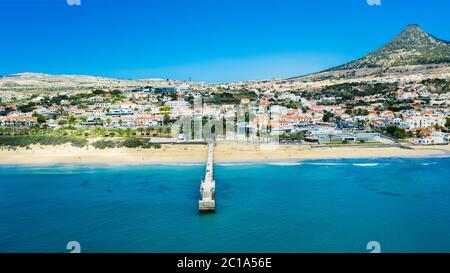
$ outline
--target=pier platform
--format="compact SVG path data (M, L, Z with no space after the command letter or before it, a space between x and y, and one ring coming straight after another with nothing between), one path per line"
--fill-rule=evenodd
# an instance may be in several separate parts
M215 200L215 182L213 174L214 163L213 159L214 151L214 144L209 142L208 147L208 154L205 173L205 178L201 181L200 192L201 196L199 202L199 212L214 212L216 207Z

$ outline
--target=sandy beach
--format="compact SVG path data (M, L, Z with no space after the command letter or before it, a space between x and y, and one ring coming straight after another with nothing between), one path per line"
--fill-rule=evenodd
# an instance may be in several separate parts
M92 147L86 148L77 148L68 144L59 146L33 146L29 148L18 148L14 150L9 150L4 148L0 150L0 164L30 164L63 163L97 163L101 164L118 163L138 164L143 163L203 163L206 159L207 149L206 145L164 145L159 149L135 149L121 148L100 150ZM387 157L412 157L443 156L450 155L450 146L416 146L412 149L404 149L397 147L317 147L313 148L309 146L278 146L274 147L240 144L217 144L215 152L215 162L242 162L265 161L290 161L312 159L341 158L364 158Z

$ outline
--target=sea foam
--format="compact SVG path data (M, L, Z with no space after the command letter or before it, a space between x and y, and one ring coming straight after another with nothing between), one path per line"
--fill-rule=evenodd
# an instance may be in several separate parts
M300 162L270 162L272 163L267 163L268 165L279 166L295 166L302 165L302 163Z
M380 165L379 163L355 163L351 165L354 165L352 166L365 167L372 167Z
M231 166L244 166L255 165L258 163L253 163L247 162L245 163L220 163L216 165L221 166L226 166L224 167Z
M322 162L318 163L304 163L310 165L325 166L343 166L348 164L344 163L339 163L325 162Z

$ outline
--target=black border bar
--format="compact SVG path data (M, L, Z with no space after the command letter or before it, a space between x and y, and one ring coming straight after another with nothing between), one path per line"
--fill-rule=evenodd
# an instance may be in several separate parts
M384 272L396 268L404 270L417 270L418 268L429 269L436 266L445 269L450 267L450 254L327 254L316 254L244 253L204 253L192 254L188 253L162 254L68 254L0 254L0 264L5 268L13 268L17 270L24 266L31 266L35 270L55 270L62 273L66 268L80 272L89 272L93 269L110 270L126 270L126 272L250 272L307 272L324 270L328 271L343 270L354 270L359 272L372 271ZM193 261L196 267L189 266L186 262ZM210 262L207 270L205 266L205 260Z

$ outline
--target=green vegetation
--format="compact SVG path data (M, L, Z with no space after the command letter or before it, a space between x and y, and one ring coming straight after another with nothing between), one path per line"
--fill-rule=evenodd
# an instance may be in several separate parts
M150 148L152 145L146 141L141 139L135 138L128 138L126 139L120 143L120 147L121 146L128 148Z
M27 147L34 144L47 145L60 145L64 144L69 143L76 147L83 147L87 145L88 141L83 138L67 136L58 136L38 135L33 136L0 136L0 146L5 147L3 146L10 147Z
M170 116L167 112L166 114L165 112L163 120L163 124L166 125L170 124L171 120Z
M257 99L258 96L257 95L254 91L249 91L245 89L237 91L235 91L234 96L239 99L246 98L253 100Z
M32 116L37 117L37 122L40 124L44 123L48 120L47 119L45 116L35 113L32 114L34 115Z
M92 146L97 149L104 149L111 148L115 148L117 147L117 143L115 141L111 140L99 140L93 143L92 142Z
M401 128L399 128L396 126L390 126L386 128L386 132L391 136L397 139L402 139L407 137L407 133L406 133L405 129Z
M330 112L325 112L325 113L322 119L324 122L329 122L331 118L335 117L334 116L334 114Z
M131 137L133 138L127 138L123 140L98 140L91 145L97 149L119 148L117 147L136 148L146 148L144 149L153 148L157 149L161 148L161 144L153 144L143 139L137 138Z
M212 104L220 105L227 104L239 104L241 99L243 98L247 98L251 100L253 100L257 98L257 94L255 92L242 89L244 90L233 91L229 91L218 93L211 94L211 97L206 99L206 102Z
M341 98L342 102L343 101L355 100L355 96L363 96L383 95L394 91L398 88L396 84L386 83L377 83L356 82L352 83L345 83L327 86L315 92L304 92L300 95L308 99L319 99L323 97L334 97ZM363 106L366 103L361 102Z
M7 116L11 111L12 113L12 108L7 107L3 110L5 111L0 111L0 116Z
M110 102L112 103L121 101L126 98L120 90L116 90L109 92L102 90L98 89L88 93L80 93L68 96L69 95L60 95L54 96L50 98L45 96L41 102L43 106L57 105L61 105L62 101L68 101L72 105L76 105L81 108L83 106L82 103L83 102L86 104L92 104L92 102L89 102L89 99L96 96L100 96L103 97L105 102Z
M298 108L299 106L300 105L292 101L281 101L279 100L277 104L284 107L292 109Z
M353 115L353 113L352 108L348 108L345 110L345 114L349 115Z
M30 102L30 103L18 106L17 109L22 112L24 113L28 113L33 111L35 109L32 107L36 106L36 104L32 102Z
M445 127L448 127L446 128L450 127L450 117L447 117L446 120Z
M207 99L207 103L214 104L220 104L218 105L225 104L236 104L240 103L240 100L233 95L232 93L225 92L223 93L218 93L211 96L211 98Z
M395 112L400 112L398 111L413 109L414 107L408 103L401 103L397 101L387 100L384 103L386 109Z
M329 145L337 145L344 144L348 144L348 141L333 141L329 142L324 142L320 144Z
M0 128L0 136L35 135L60 136L92 137L130 137L134 136L161 137L171 137L171 127L141 128L129 128L125 129L119 128L106 128L102 127L86 128L75 128L70 125L57 129L52 129L35 127L31 128ZM67 120L60 120L60 124L67 124Z
M357 109L357 110L355 114L357 116L367 116L369 113L367 109L364 109L361 108Z
M425 85L431 92L438 93L445 93L450 92L450 81L443 79L426 79L421 82L421 84Z
M300 140L304 139L305 136L303 132L295 132L297 133L281 134L279 137L280 140Z
M448 42L442 41L426 33L417 25L409 25L405 30L384 46L378 50L352 62L330 69L328 70L331 71L341 69L352 69L389 66L391 67L409 65L450 63L450 45Z
M47 106L54 105L52 104L61 105L61 100L67 100L70 98L66 95L57 95L59 96L55 96L50 99L49 97L45 97L43 101L42 100L42 105Z
M172 109L168 106L161 106L160 109L161 112L167 112L171 110Z
M86 136L63 135L35 134L40 131L30 129L26 131L25 130L12 132L5 132L5 130L0 130L0 147L28 147L35 144L46 145L61 145L69 143L76 147L85 147L89 143ZM92 143L92 146L98 149L103 149L120 147L133 148L160 148L160 144L152 144L148 142L148 140L135 137L128 137L120 139L103 139Z

